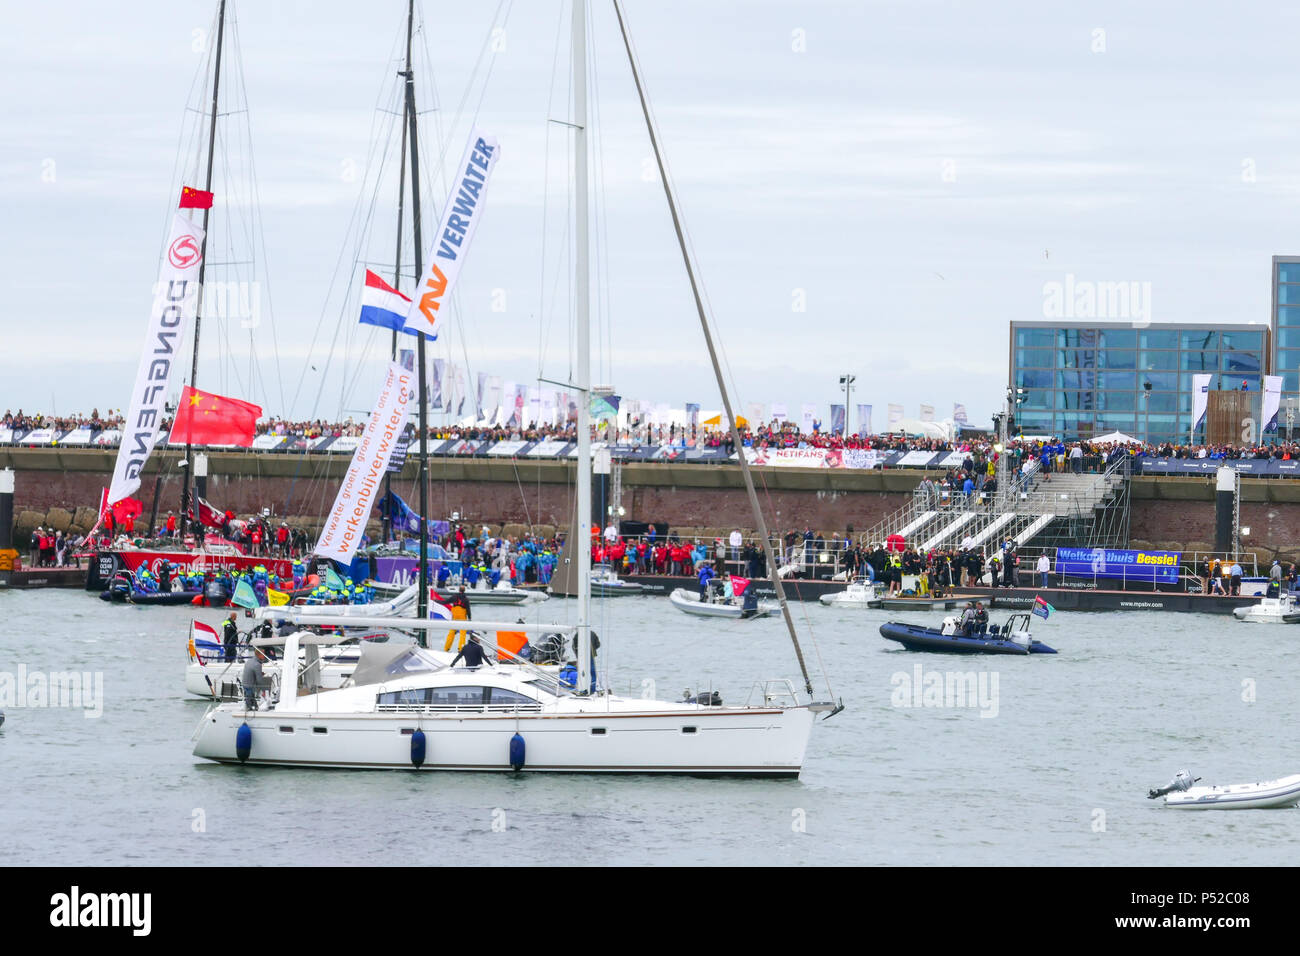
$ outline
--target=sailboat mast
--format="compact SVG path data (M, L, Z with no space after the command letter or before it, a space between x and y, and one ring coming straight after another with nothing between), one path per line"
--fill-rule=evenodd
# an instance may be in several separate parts
M589 281L586 56L586 0L573 0L572 29L573 88L575 232L575 285L576 365L574 383L579 393L577 413L577 473L576 480L577 514L576 528L571 529L571 552L578 560L577 601L578 694L588 693L591 685L590 581L591 577L591 553L590 530L592 522L590 406L590 294Z
M398 183L397 222L395 250L395 261L393 277L393 287L400 290L402 238L405 189L407 139L407 123L401 122L401 147L399 153L400 166ZM388 540L391 530L392 521L391 494L391 472L385 472L385 498L391 505L385 509L381 519L384 539ZM412 70L411 57L413 26L413 10L414 0L408 0L408 20L405 73L409 74ZM395 328L391 334L390 361L396 361L398 332ZM405 121L405 106L402 117Z
M417 615L422 620L427 618L429 595L427 518L428 512L427 396L426 375L426 335L421 331L417 340L418 415L420 447L419 462L419 553ZM409 0L408 9L408 38L406 80L406 118L409 126L412 213L415 275L423 275L419 180L418 137L413 71L410 64L410 39L413 26L413 0Z
M745 456L740 434L699 290L691 258L685 240L676 202L667 174L657 135L649 111L640 73L631 45L620 1L614 0L614 5L657 165L690 284L709 355L720 392L748 497L766 559L769 572L809 695L814 691L780 577L767 526L757 497L749 464Z
M226 0L220 0L218 15L218 29L214 71L211 113L209 127L209 140L204 191L211 193L215 148L215 139L224 35ZM197 389L197 377L204 284L207 261L206 253L210 208L204 208L203 213L203 235L198 278L199 290L195 315L190 386ZM181 501L182 520L186 522L191 502L191 477L193 473L193 449L187 432L185 455L185 470Z

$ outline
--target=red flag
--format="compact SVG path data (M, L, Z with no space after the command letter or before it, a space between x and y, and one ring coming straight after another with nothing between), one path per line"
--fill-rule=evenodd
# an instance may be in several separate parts
M243 401L205 392L185 386L182 393L169 437L171 443L226 444L248 447L253 443L256 422L263 412L260 407Z
M734 595L738 597L741 596L750 584L750 579L742 578L732 574L730 578Z
M118 525L125 525L132 522L143 513L143 503L137 499L128 497L112 504L111 509L115 520Z
M204 499L196 495L194 500L197 506L198 519L203 525L218 529L224 528L226 521L226 516L212 506ZM194 509L190 509L188 516L192 521L194 518Z
M197 209L209 209L213 206L214 193L200 190L185 186L182 190L179 206L182 209L192 208Z

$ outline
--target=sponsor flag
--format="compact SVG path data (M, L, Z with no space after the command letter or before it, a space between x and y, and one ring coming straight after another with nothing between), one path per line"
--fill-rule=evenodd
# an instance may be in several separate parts
M1192 376L1193 407L1192 422L1192 431L1201 426L1205 418L1208 404L1208 394L1213 375L1209 374L1198 374Z
M919 405L919 420L923 422L933 422L935 414L934 405L924 404Z
M803 432L808 433L812 432L816 418L817 408L816 404L803 404L801 411L801 428Z
M247 402L198 390L186 385L182 391L169 438L171 443L232 445L248 447L253 443L257 419L262 415L261 407Z
M891 428L902 420L904 412L904 407L900 404L888 404L888 423Z
M388 519L393 529L406 531L417 535L420 527L419 515L413 511L401 497L393 491L378 500L376 505L382 516Z
M1267 432L1276 432L1278 428L1278 417L1283 376L1263 376L1263 397L1261 419L1264 424L1260 432L1261 436Z
M699 427L700 404L688 402L685 405L685 411L688 425L693 428Z
M770 405L771 420L778 422L785 422L788 418L788 411L787 406L783 403L777 403L775 402Z
M415 367L415 357L416 351L413 349L400 349L398 352L398 362L408 371L414 371Z
M130 495L140 487L140 476L158 438L165 412L165 403L182 333L194 317L198 299L198 277L205 232L180 213L175 213L160 272L136 380L123 426L118 455L108 495L110 504Z
M367 268L361 298L360 322L397 331L405 331L414 334L414 330L405 328L406 316L412 300L391 286L371 270Z
M1050 617L1050 613L1056 609L1040 596L1036 596L1032 611L1033 614L1046 620Z
M600 395L592 393L590 405L590 413L593 423L605 420L616 421L621 401L621 397L617 395Z
M833 404L830 406L831 416L831 434L843 434L846 426L845 418L846 406L841 404Z
M185 186L183 186L178 209L209 209L213 206L214 193Z
M859 424L858 431L859 436L865 437L871 434L872 405L868 404L857 404L857 415Z
M408 422L395 443L393 453L386 469L386 473L400 473L404 468L408 454L409 446L415 435L415 425Z
M431 374L429 382L430 410L442 410L443 406L444 382L446 378L446 359L434 358L431 364Z
M246 580L241 579L237 583L230 601L243 608L252 609L260 606L255 592L251 584Z
M291 594L268 587L267 592L269 606L284 606L289 604Z
M404 429L415 390L414 375L397 363L390 363L373 411L357 447L314 550L317 555L349 565L361 540L397 439Z
M335 571L333 567L327 567L326 570L325 582L327 587L332 590L341 591L347 589L348 585L339 574Z
M729 576L732 585L733 595L738 597L741 596L750 584L750 579L739 577L733 574Z
M407 314L404 330L436 338L441 328L440 316L483 214L487 185L500 154L497 140L475 128L457 171L452 193L444 207L442 219L435 233L435 242L422 278Z
M968 416L966 408L964 404L954 403L953 409L953 421L957 424L968 424Z

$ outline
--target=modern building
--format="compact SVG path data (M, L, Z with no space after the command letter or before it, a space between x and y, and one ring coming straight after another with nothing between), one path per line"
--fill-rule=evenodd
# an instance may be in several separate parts
M1300 396L1300 256L1273 256L1272 261L1272 296L1270 322L1272 347L1271 356L1271 374L1282 376L1282 407L1285 412L1289 400L1294 412Z
M1025 389L1015 418L1024 434L1049 434L1068 441L1117 431L1153 441L1188 442L1191 419L1193 374L1212 373L1211 389L1237 390L1243 387L1259 396L1264 374L1273 374L1270 328L1262 323L1190 324L1108 321L1070 321L1052 319L1010 322L1009 385ZM1300 260L1296 258L1294 269L1279 274L1295 275L1294 293L1285 293L1295 304L1295 352L1278 354L1295 355L1289 387L1297 392L1296 374L1300 373Z

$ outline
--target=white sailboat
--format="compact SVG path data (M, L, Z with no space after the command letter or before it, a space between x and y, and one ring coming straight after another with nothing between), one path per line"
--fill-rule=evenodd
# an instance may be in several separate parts
M211 707L196 730L194 755L212 761L257 765L505 771L526 769L557 772L799 776L816 712L837 712L842 706L802 699L789 680L768 681L755 685L758 697L742 706L723 706L713 694L679 702L620 697L596 685L591 637L591 551L576 547L578 615L575 628L474 621L489 652L498 651L500 632L572 633L578 649L573 674L552 674L525 661L512 668L453 667L425 648L367 644L345 686L330 690L299 680L299 648L323 640L313 634L291 634L286 639L279 697L264 708L229 702ZM586 110L586 2L574 0L572 20L575 160L577 355L574 387L584 395L578 404L577 528L591 528L590 378ZM679 238L681 233L676 209L643 96L642 104ZM730 421L734 421L706 321L703 329ZM404 620L401 626L423 631L446 628L446 622ZM338 622L359 626L385 626L383 618L351 617ZM752 505L758 506L747 464L740 462ZM775 580L781 610L795 638L783 590ZM808 699L813 687L795 639ZM639 92L640 80L630 46L626 44ZM761 514L757 515L763 541L769 540ZM687 269L695 289L694 272L687 257ZM769 546L768 567L777 567Z

